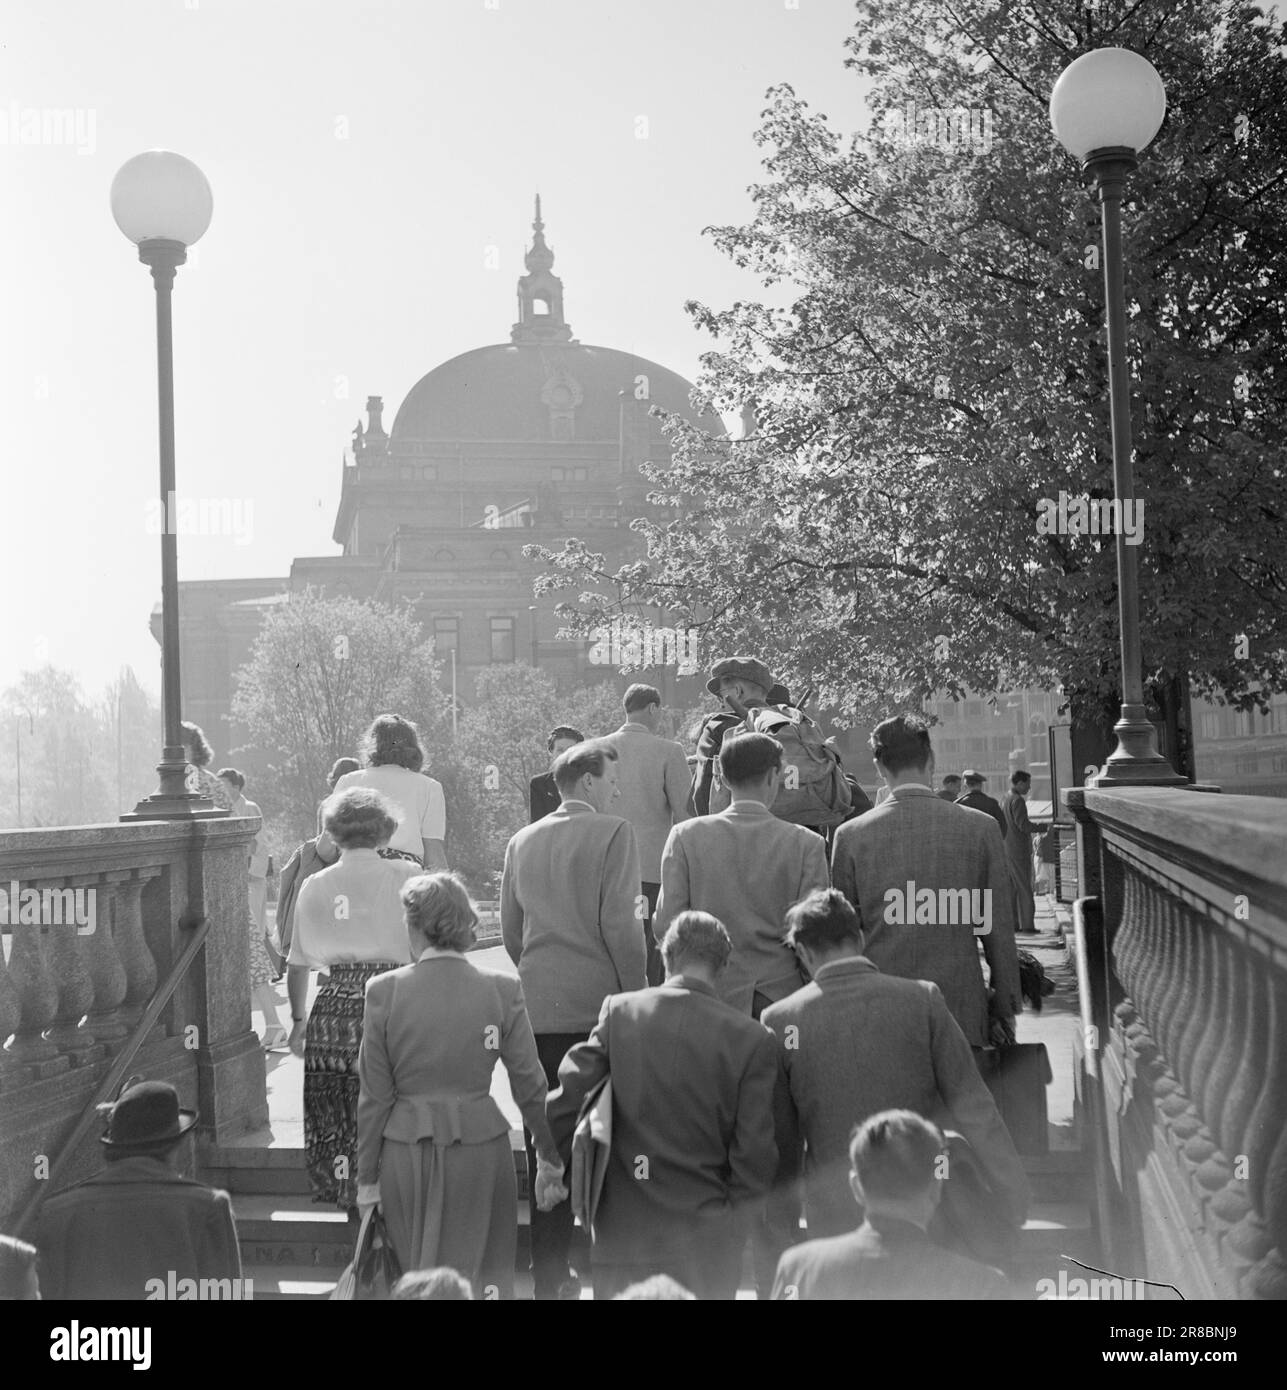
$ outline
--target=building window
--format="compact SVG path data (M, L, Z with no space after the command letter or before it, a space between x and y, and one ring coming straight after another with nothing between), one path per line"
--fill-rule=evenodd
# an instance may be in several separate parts
M1201 717L1201 733L1203 738L1214 740L1220 738L1220 716L1216 713L1203 713Z
M1256 755L1236 757L1235 762L1235 771L1237 775L1244 776L1256 775L1259 770L1259 760Z
M576 467L571 470L571 481L583 482L588 480L588 469L585 467Z
M492 617L490 621L490 646L492 663L511 663L515 661L515 634L516 620L511 617Z
M1277 754L1273 756L1272 764L1273 772L1279 774L1287 774L1287 754Z
M454 563L456 558L453 551L447 548L443 548L434 553L433 559L433 563L438 564L449 564Z
M441 654L459 650L459 617L435 617L433 621L433 629L435 648L436 653Z
M561 467L555 467L551 469L551 480L557 482L561 482L566 480L566 470Z

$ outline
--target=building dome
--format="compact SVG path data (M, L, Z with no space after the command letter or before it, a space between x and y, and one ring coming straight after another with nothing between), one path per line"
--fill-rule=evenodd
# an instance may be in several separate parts
M626 352L575 343L524 343L490 345L461 354L433 369L411 389L397 413L390 438L395 453L399 442L446 440L615 442L619 438L621 394L696 420L689 403L690 384L678 374L658 364ZM715 432L723 433L718 420L712 416L704 423Z

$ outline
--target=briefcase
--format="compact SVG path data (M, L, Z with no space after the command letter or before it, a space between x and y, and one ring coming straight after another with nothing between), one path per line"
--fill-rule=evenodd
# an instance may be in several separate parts
M1046 1046L1038 1043L1016 1043L1006 1047L983 1049L975 1053L981 1074L991 1093L1018 1152L1023 1155L1044 1155L1048 1153L1048 1124L1046 1087L1053 1078Z
M570 1200L575 1221L593 1237L594 1221L603 1187L612 1141L612 1115L613 1095L610 1075L585 1099L573 1136L569 1185Z

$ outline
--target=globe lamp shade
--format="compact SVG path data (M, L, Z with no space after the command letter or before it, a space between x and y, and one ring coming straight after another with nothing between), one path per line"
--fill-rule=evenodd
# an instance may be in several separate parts
M210 184L196 164L175 152L148 151L130 159L118 171L111 185L110 201L113 217L123 234L136 244L161 239L192 246L205 233L211 220L213 205Z
M1050 100L1051 124L1057 139L1076 159L1083 161L1097 149L1126 148L1139 153L1154 139L1166 114L1165 86L1155 68L1143 56L1123 48L1103 48L1083 55L1065 68L1054 85Z

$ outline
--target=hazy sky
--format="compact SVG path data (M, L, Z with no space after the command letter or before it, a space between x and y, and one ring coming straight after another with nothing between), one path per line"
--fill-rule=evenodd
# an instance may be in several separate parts
M860 81L844 70L842 43L853 21L847 0L550 0L9 0L0 34L0 157L5 195L0 227L0 399L8 429L0 487L1 687L45 660L73 669L91 695L126 662L159 690L159 651L147 628L159 590L159 546L145 507L158 488L154 316L151 278L109 215L108 188L122 162L147 148L172 148L199 163L214 189L214 221L177 280L174 300L178 495L228 499L241 509L242 537L179 536L181 579L285 575L293 556L340 553L329 537L339 494L341 456L368 394L384 395L387 427L412 384L447 357L508 338L537 188L574 332L581 341L634 351L691 377L708 346L681 309L689 297L722 307L757 290L699 235L706 224L748 220L747 186L763 176L753 139L767 86L785 80L845 131L863 124ZM79 120L71 143L12 143L25 112L73 109Z

